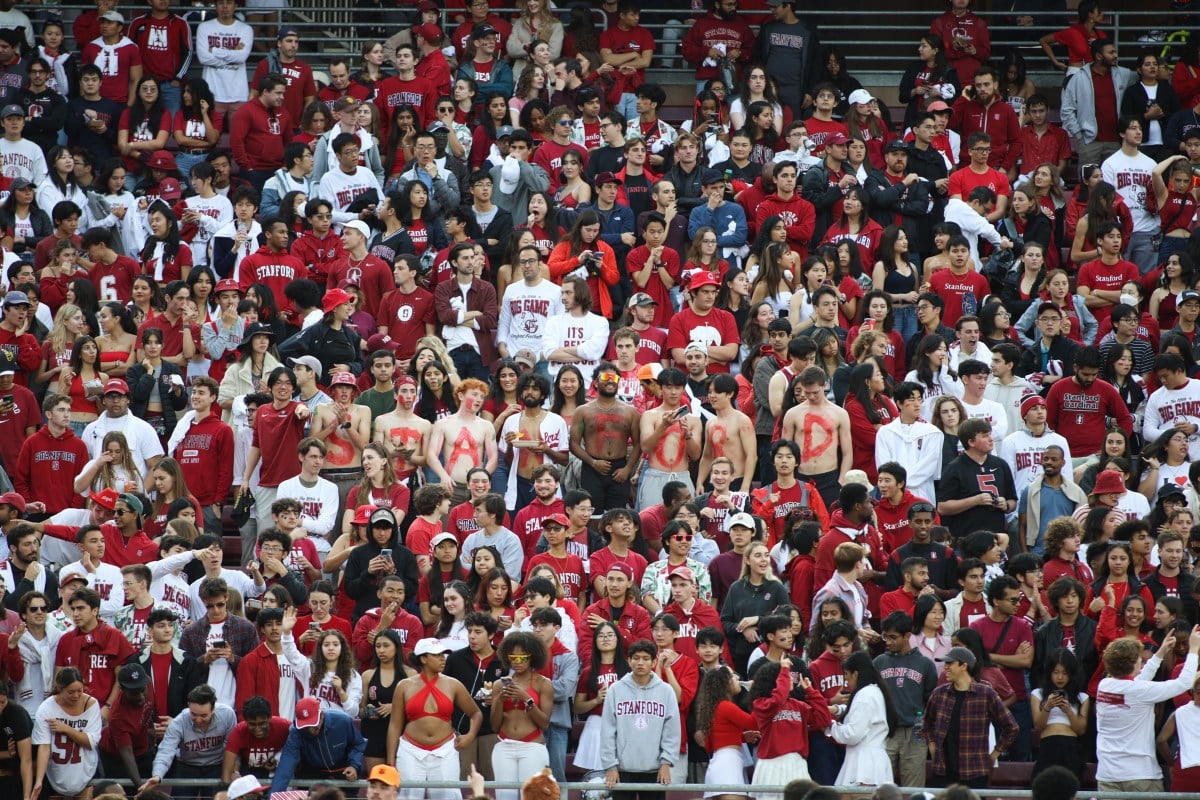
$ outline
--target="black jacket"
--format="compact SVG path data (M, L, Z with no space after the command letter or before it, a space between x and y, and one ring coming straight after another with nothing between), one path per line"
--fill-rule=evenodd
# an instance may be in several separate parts
M677 207L685 215L701 203L706 202L706 198L703 194L700 179L704 167L698 163L690 173L685 172L679 164L675 164L663 175L663 179L668 180L675 186L677 194Z
M497 684L502 675L507 674L495 654L481 670L477 656L468 648L462 648L451 653L447 658L444 674L457 680L465 687L470 695L478 701L477 695L485 683ZM455 732L464 733L469 729L469 717L456 708L452 720ZM483 713L483 723L477 735L483 736L495 733L490 723L490 713Z
M833 174L824 161L806 170L801 179L800 195L814 206L816 213L816 222L811 244L815 248L822 241L828 229L833 224L833 208L845 195L836 182L830 183ZM846 168L843 163L843 172Z
M1075 656L1079 665L1077 677L1079 686L1087 686L1099 662L1095 647L1096 621L1080 612L1074 627ZM1062 626L1058 619L1054 618L1040 627L1035 634L1034 651L1034 659L1030 669L1030 687L1039 689L1045 677L1046 662L1055 651L1063 646Z
M1069 378L1073 373L1074 358L1079 349L1078 345L1066 336L1060 334L1052 341L1049 353L1051 359L1062 361L1062 374ZM1021 358L1016 371L1019 376L1024 377L1042 371L1041 364L1040 335L1034 346L1022 349ZM1045 384L1043 388L1043 396L1052 384Z
M209 667L177 647L173 653L173 663L170 670L167 692L167 710L159 710L160 715L169 715L174 717L188 707L186 697L191 690L207 682ZM136 663L142 665L148 674L152 674L151 655L148 647L133 657L129 663Z
M1196 577L1182 570L1178 577L1178 596L1183 605L1183 611L1191 625L1196 625L1200 609L1200 605L1193 593L1196 587ZM1150 591L1155 602L1167 594L1166 588L1162 583L1157 571L1144 579L1143 583Z
M286 359L306 355L314 355L322 364L322 375L328 379L332 366L339 363L347 365L353 374L358 375L362 373L361 352L361 337L350 325L344 324L340 330L334 329L322 321L314 324L288 339L279 346L280 359L286 363Z
M901 218L901 224L914 251L920 239L920 220L929 214L929 185L924 181L919 180L909 187L902 183L892 184L884 170L876 170L871 172L865 183L865 190L870 199L870 217L884 228L895 223L895 219L898 214Z
M177 395L171 391L172 385L169 381L170 376L178 376L183 380L183 375L179 367L167 361L162 361L158 381L164 423L168 436L174 428L177 420L177 413L184 410L188 402L188 397L186 389ZM153 374L147 372L140 362L129 367L125 378L130 390L130 413L145 420L149 401L156 380Z
M899 98L901 102L907 103L904 120L904 125L906 129L913 126L916 114L920 111L920 98L913 98L912 93L919 75L929 69L923 61L917 60L910 63L903 74L899 88ZM953 97L944 101L951 105L961 92L961 86L956 70L948 65L943 68L940 80L930 81L954 86L955 92Z
M368 535L368 540L352 550L345 567L343 586L347 595L356 602L352 615L353 624L367 611L379 606L378 589L382 576L370 573L368 569L369 562L381 553L382 548ZM411 611L417 609L416 603L419 574L415 555L400 542L397 536L387 545L392 551L392 560L395 567L395 573L403 579L405 586L405 607Z

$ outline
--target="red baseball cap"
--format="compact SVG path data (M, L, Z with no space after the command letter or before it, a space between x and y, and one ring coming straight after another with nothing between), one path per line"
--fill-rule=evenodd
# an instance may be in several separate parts
M569 527L569 520L564 513L559 512L548 516L542 519L541 524L543 528L549 523L556 523L564 527Z
M295 706L295 724L298 729L302 729L316 726L320 724L321 718L321 707L320 700L314 697L307 697L297 702Z

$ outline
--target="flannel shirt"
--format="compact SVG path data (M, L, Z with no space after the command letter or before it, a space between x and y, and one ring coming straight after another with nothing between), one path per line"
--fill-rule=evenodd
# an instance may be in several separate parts
M966 781L989 775L992 766L987 757L991 750L988 745L989 721L997 725L997 751L1007 750L1015 740L1019 730L1015 720L993 688L986 683L972 682L961 709L958 732L958 777ZM933 745L933 770L936 775L946 775L943 744L947 735L956 700L954 685L947 683L936 687L927 704L922 725L922 738Z
M255 649L259 643L259 635L254 623L230 613L226 618L223 630L224 638L234 654L234 658L229 665L231 670L235 670L243 657ZM179 645L182 650L197 660L202 660L207 648L209 630L211 626L206 615L187 626L182 635Z

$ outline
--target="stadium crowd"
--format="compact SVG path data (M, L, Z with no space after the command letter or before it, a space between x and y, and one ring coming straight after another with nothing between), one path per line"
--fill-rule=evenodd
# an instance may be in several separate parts
M986 788L997 766L1028 763L1044 797L1070 797L1089 764L1101 790L1200 791L1200 586L1200 235L1200 40L1170 65L1155 48L1121 63L1097 0L1082 0L1070 27L1032 14L1014 19L1065 76L1055 124L1018 51L993 54L987 23L960 0L934 19L903 72L897 116L857 82L793 0L696 1L678 46L696 81L686 120L668 119L668 89L648 79L661 53L634 0L555 8L546 0L521 0L515 12L481 0L362 6L362 56L310 64L276 0L122 9L107 0L71 19L0 0L0 669L0 790L18 798L89 797L102 777L130 779L146 799L165 781L223 780L231 800L287 791L296 779L367 781L370 800L459 797L458 791L404 788L403 781L490 780L584 777L625 800L627 783L742 785L705 796L779 798L779 786L811 778L814 800L830 785Z

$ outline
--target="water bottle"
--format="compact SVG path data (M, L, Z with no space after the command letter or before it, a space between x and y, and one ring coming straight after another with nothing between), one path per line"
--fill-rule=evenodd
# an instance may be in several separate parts
M978 302L973 290L968 289L963 296L962 301L962 315L976 315L978 308Z
M921 741L921 737L923 722L923 711L918 711L912 728L913 741Z

